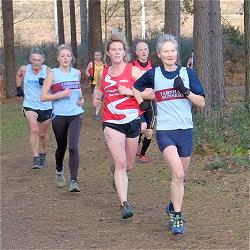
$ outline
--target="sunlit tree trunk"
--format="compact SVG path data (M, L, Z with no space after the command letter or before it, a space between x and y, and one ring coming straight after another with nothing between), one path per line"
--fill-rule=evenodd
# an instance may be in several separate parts
M171 34L175 36L178 42L179 47L180 49L180 9L181 11L180 4L180 0L165 0L165 13L164 32L166 34ZM178 62L180 61L178 58Z
M180 0L165 0L165 16L164 29L164 33L174 35L178 39L178 43L179 45L180 33Z
M211 80L212 98L211 102L213 107L222 107L226 104L226 100L224 86L224 63L223 58L222 39L221 16L220 1L216 0L209 0L209 8L210 12L209 13L210 35L210 65L211 75L210 73Z
M63 11L63 7L62 0L57 0L57 20L58 30L57 28L58 34L58 41L59 45L65 43L64 28L64 22Z
M101 50L102 48L102 36L101 17L101 1L99 0L89 0L89 6L88 10L89 16L89 20L88 24L89 28L89 32L88 43L89 49L88 54L89 52L89 58L93 58L93 55L96 50Z
M130 0L124 0L124 8L125 24L125 33L129 48L133 47L132 46L132 34L131 23L130 6Z
M80 10L81 28L81 42L80 57L80 61L85 69L86 66L88 61L88 26L87 7L87 0L80 0Z
M70 15L70 19L71 35L71 45L73 54L76 60L77 60L77 45L76 28L75 11L75 4L74 0L69 0ZM75 65L76 67L76 64Z
M249 108L250 108L250 26L249 24L250 20L249 15L250 17L249 10L250 6L249 0L244 0L244 33L245 45L246 63L246 82L245 80L246 88L246 101Z
M210 75L210 48L209 25L209 20L208 16L209 10L209 1L194 0L194 52L195 62L194 66L206 91L206 102L205 111L207 114L211 112L211 107L212 95Z
M13 4L12 0L2 0L2 10L3 32L4 53L5 63L5 73L6 93L6 97L9 98L15 96L15 63L14 42L14 36L13 15Z

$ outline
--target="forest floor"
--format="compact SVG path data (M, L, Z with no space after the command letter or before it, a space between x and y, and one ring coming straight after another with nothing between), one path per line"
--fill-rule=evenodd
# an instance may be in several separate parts
M134 170L129 173L129 199L134 209L134 217L127 220L121 220L118 198L112 187L112 180L109 168L111 160L103 138L102 123L93 119L93 109L90 104L86 110L81 132L79 177L80 193L68 193L68 182L65 188L58 188L55 184L55 162L54 158L55 144L53 132L49 129L48 166L40 170L31 170L31 154L28 139L28 130L25 120L22 115L20 102L15 98L7 101L1 105L2 124L1 143L1 249L152 249L249 249L249 174L245 171L232 174L228 174L220 170L210 172L204 170L205 163L211 160L211 156L193 156L185 189L185 196L183 209L186 221L187 232L183 235L173 236L167 229L167 216L164 210L169 197L170 172L164 163L154 139L149 149L149 155L152 160L147 164L136 163ZM66 153L65 166L66 178L69 179L68 158ZM10 124L16 123L20 124L18 128ZM90 96L86 101L90 103Z

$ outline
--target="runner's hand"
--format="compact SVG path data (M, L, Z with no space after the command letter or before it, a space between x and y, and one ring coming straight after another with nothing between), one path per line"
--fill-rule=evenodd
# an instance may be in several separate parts
M20 97L24 97L24 93L22 87L20 86L16 88L16 96Z
M93 101L93 106L96 107L100 105L101 101L101 99L99 98L94 98Z
M182 94L185 96L188 94L189 90L189 89L185 87L183 82L181 78L179 76L177 77L176 77L174 81L174 85L173 85L175 89L176 89Z
M72 92L71 89L66 89L60 92L60 98L63 98L71 96Z
M85 101L83 96L82 95L79 99L78 104L79 106L83 106L83 105Z
M38 78L40 86L41 85L42 86L45 79L43 78Z
M118 88L119 93L125 95L129 96L133 95L133 93L131 89L126 87L122 85L119 85Z
M92 80L93 82L94 78L93 76L89 76L88 78L91 82Z

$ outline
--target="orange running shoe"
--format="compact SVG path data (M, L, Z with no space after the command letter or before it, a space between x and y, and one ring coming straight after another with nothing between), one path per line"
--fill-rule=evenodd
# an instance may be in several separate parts
M146 163L150 162L150 160L149 156L145 155L143 156L142 154L139 158L139 162L142 163Z

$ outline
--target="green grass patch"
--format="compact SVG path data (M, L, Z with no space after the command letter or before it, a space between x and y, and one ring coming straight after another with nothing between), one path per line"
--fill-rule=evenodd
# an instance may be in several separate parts
M27 126L26 121L22 113L21 105L19 104L7 103L8 104L3 104L0 106L1 118L0 128L1 130L1 142L3 146L6 143L11 144L12 141L14 145L16 142L18 142L18 138L23 137L28 134L27 133L27 129L28 130Z
M242 105L241 107L235 107L230 109L217 111L214 112L208 117L201 114L195 116L195 120L194 137L195 137L194 150L195 154L210 155L214 155L215 159L207 164L206 170L223 169L229 173L239 172L242 168L246 169L249 168L250 146L250 117L249 110Z

